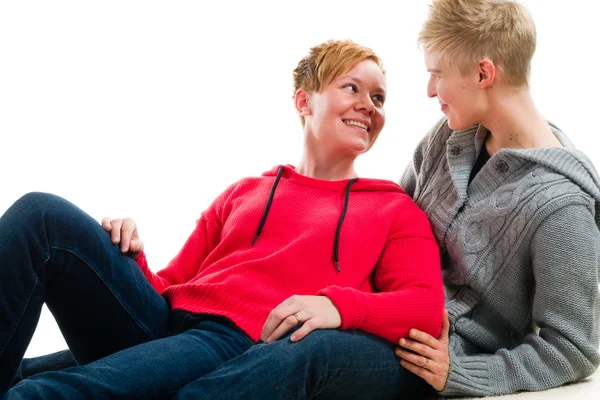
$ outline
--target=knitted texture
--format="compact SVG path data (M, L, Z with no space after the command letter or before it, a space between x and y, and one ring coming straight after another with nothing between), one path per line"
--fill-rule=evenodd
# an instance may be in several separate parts
M450 374L442 394L478 396L507 394L522 390L542 390L592 375L600 362L599 342L600 300L598 288L598 272L600 256L599 205L600 194L598 177L590 161L580 152L574 149L564 134L552 127L565 148L527 149L523 150L503 149L493 155L469 185L469 175L487 135L485 128L476 126L462 131L452 131L443 118L422 141L400 183L429 217L436 238L440 246L447 306L451 323L450 344Z
M335 266L333 253L336 229L343 207L347 181L326 181L309 178L296 173L292 167L286 166L277 186L261 233L254 246L252 244L275 179L276 169L260 177L246 178L232 185L213 202L198 221L195 229L180 252L165 269L155 274L149 269L144 254L137 259L138 264L154 287L168 300L173 308L197 313L223 315L230 319L255 340L259 339L262 327L269 313L291 295L325 295L333 301L341 316L341 329L361 329L395 342L412 328L422 329L434 335L439 335L444 299L438 248L426 216L395 182L361 178L351 185L347 211L342 225L339 243L340 273Z

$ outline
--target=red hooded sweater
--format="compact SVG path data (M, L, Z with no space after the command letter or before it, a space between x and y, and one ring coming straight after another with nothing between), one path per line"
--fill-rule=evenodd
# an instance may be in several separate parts
M165 268L156 274L150 271L144 253L137 258L137 263L156 290L169 300L172 308L197 313L226 316L255 340L259 339L262 328L269 313L284 300L293 295L325 295L333 301L341 316L341 329L358 329L375 334L395 343L413 327L437 337L440 332L444 299L438 247L426 216L397 184L388 181L362 178L338 181L319 180L300 175L290 166L279 166L259 177L245 178L232 185L217 198L200 217L195 229L179 253Z

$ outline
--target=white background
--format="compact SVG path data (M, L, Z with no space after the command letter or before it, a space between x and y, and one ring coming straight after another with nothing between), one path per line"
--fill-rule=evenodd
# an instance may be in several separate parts
M302 131L292 103L292 70L310 47L329 39L350 39L374 49L383 58L388 78L387 125L374 148L356 163L360 175L397 181L409 160L415 145L441 115L437 101L426 97L427 76L415 38L427 12L428 1L259 1L4 1L0 3L0 214L26 191L54 192L74 202L94 217L132 216L138 223L152 270L159 270L173 257L190 233L199 214L222 189L243 176L258 174L278 163L296 163L300 158ZM538 48L533 64L532 92L542 114L558 125L600 166L598 117L600 88L598 57L599 24L590 0L524 0L534 16L538 30ZM66 346L49 312L44 308L38 329L26 356L43 354Z

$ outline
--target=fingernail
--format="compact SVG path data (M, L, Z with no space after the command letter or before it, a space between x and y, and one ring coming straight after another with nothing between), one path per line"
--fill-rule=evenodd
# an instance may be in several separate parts
M272 343L273 341L274 340L270 337L268 337L266 342L268 343Z
M403 338L401 338L400 341L399 340L400 345L404 346L406 344L406 340Z
M297 337L294 335L293 334L290 338L291 341L294 342L296 341Z

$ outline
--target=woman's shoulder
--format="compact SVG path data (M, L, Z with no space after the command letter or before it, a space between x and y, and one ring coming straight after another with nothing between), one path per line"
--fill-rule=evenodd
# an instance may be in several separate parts
M581 207L587 210L586 214L600 226L600 191L594 176L588 174L583 166L572 168L557 159L555 163L550 163L532 160L521 160L521 167L514 171L511 176L494 190L493 195L486 200L487 203L491 202L499 212L513 215L517 220L521 220L533 230L549 216L563 210ZM520 165L509 159L510 155L505 158L509 165Z
M415 236L433 238L430 222L425 213L407 193L402 190L401 191L392 193L384 199L384 202L380 202L377 206L380 212L384 212L387 218L390 222L390 235Z
M548 197L561 197L569 194L583 196L595 202L600 202L600 180L592 163L581 151L567 147L519 150L505 150L503 157L513 158L528 166L519 177L522 185L529 186L541 185Z

